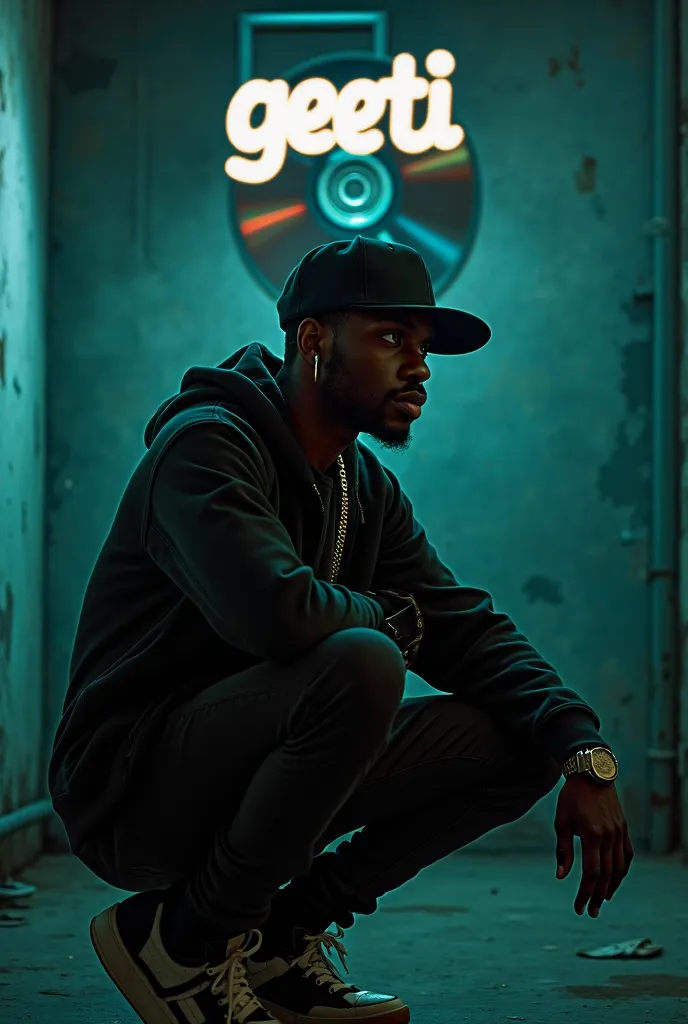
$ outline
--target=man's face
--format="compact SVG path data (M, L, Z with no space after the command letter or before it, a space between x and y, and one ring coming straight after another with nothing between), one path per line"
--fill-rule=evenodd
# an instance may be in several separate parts
M425 361L427 343L431 337L431 321L427 315L405 312L372 314L350 311L341 327L332 334L328 355L319 373L319 391L328 414L336 423L354 431L370 435L388 448L402 450L409 446L411 424L418 416L426 395L424 384L431 375ZM412 404L408 407L400 404L405 398Z

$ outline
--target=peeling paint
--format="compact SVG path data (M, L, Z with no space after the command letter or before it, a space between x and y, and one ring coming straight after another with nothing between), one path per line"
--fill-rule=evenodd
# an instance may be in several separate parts
M651 347L649 339L640 339L627 344L621 351L621 382L620 389L625 398L630 412L635 413L649 409L649 393L647 383L651 378L652 367L651 362L652 356Z
M110 86L118 61L81 48L75 48L65 62L57 68L57 75L65 84L71 93L75 94L100 89L106 89Z
M575 76L576 85L580 88L584 86L583 72L581 60L581 50L578 45L572 46L568 56L565 60L551 55L549 57L549 77L554 77L558 76L564 66Z
M571 49L569 57L567 61L567 67L578 76L582 75L581 56L580 46L573 45Z
M628 300L621 304L621 308L628 318L631 323L638 324L650 324L652 317L652 296L643 294L642 296L633 296Z
M651 457L651 425L648 405L649 401L648 384L651 373L651 347L648 339L634 341L626 345L621 351L621 376L620 389L626 401L626 416L617 426L614 447L607 461L599 469L597 488L602 500L608 501L615 507L625 507L631 510L630 529L645 527L649 520L649 484Z
M531 603L535 603L539 601L554 605L562 605L564 601L561 582L542 576L531 576L523 585L522 590Z
M649 509L648 485L650 468L650 434L649 425L635 440L630 437L626 423L620 423L617 427L615 443L611 456L599 469L597 488L601 499L610 502L615 508L625 507L633 509L631 528L637 528L648 523Z
M4 652L4 657L8 664L11 660L11 652L13 625L14 599L13 589L8 581L5 585L5 592L4 607L0 604L0 656Z
M580 193L587 193L594 192L596 187L597 162L596 158L589 156L583 156L581 163L575 174L575 180L576 190Z
M5 113L7 108L7 97L5 87L4 73L2 69L0 69L0 113Z
M22 390L21 385L17 377L14 375L12 382L13 389L18 396L22 395Z

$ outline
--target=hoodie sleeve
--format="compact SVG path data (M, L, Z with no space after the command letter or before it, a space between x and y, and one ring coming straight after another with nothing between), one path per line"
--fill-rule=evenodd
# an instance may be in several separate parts
M246 433L225 423L196 425L175 436L160 459L153 480L144 535L145 549L157 565L202 612L213 629L229 644L265 660L288 663L335 632L352 627L385 628L381 606L371 598L316 579L312 569L301 561L288 533L269 500L269 472L265 461Z
M547 748L561 765L574 750L591 745L607 745L598 732L600 722L594 710L573 690L564 685L552 666L542 658L506 615L495 612L491 596L483 590L461 585L440 559L415 517L411 504L393 473L385 469L389 482L383 537L373 588L394 588L411 592L419 603L425 622L424 636L413 671L437 689L455 694L492 715L504 727Z

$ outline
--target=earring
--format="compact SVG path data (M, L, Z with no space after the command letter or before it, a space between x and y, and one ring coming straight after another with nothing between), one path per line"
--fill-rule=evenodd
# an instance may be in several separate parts
M314 361L314 382L317 382L318 376L318 356L316 353Z

